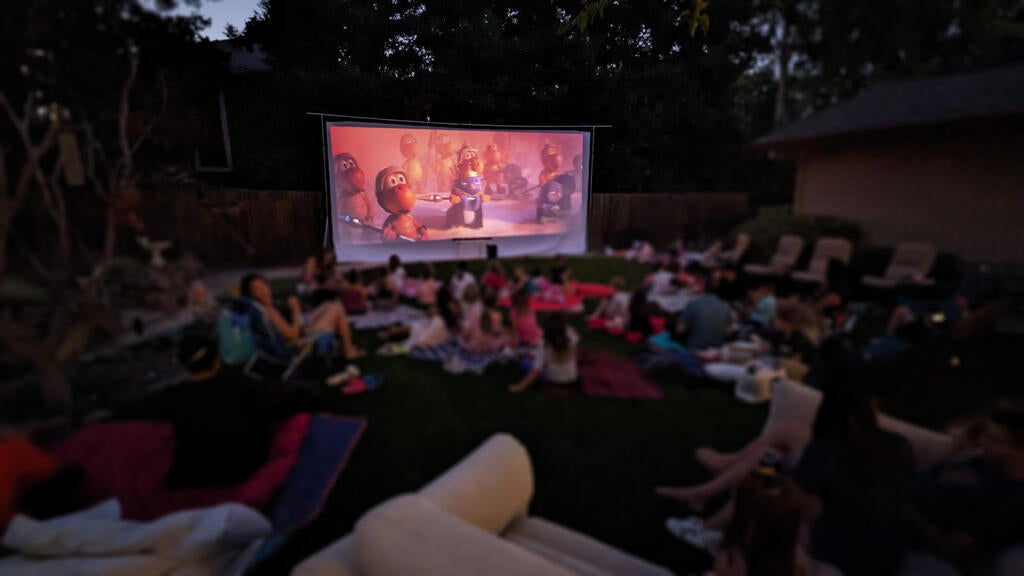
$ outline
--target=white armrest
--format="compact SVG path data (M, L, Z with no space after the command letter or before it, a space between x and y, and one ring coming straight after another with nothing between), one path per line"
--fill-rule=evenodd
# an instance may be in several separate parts
M450 469L421 490L419 494L444 510L494 534L500 533L515 520L526 515L534 491L532 468L527 451L516 439L507 434L496 434Z

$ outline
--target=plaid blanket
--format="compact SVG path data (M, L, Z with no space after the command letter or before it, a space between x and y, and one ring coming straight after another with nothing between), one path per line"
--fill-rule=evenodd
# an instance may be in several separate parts
M360 315L351 315L349 319L351 326L354 330L368 330L379 329L398 324L408 324L415 320L423 319L427 316L422 310L406 305L399 305L391 310L373 310Z
M479 354L471 352L460 346L454 338L451 338L442 345L431 347L415 347L409 353L410 358L431 362L444 363L447 371L466 372L481 375L491 364L502 360L502 354L498 352L486 354ZM449 370L451 364L459 368ZM458 360L449 360L453 358Z

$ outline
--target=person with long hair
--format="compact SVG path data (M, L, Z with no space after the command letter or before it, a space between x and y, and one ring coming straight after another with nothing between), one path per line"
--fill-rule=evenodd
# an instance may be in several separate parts
M352 333L345 307L338 301L325 302L307 313L303 314L301 302L293 295L287 299L289 318L281 314L273 304L273 295L270 285L264 277L258 274L251 274L243 277L240 286L241 296L252 300L261 305L274 329L285 341L294 342L306 335L333 333L341 340L343 354L348 359L354 359L364 356L365 352L354 344Z
M732 503L733 514L714 562L714 576L803 576L807 573L805 562L798 548L798 539L802 522L801 497L798 490L792 482L769 469L755 471L747 476L736 488Z
M527 389L539 379L558 386L570 386L578 381L577 351L579 336L573 328L569 326L563 313L552 313L545 319L543 327L543 338L539 340L532 357L527 366L527 374L517 383L508 387L510 392L520 392Z
M542 331L537 321L536 314L530 303L530 298L527 294L525 289L520 289L512 294L509 312L510 322L514 332L517 344L530 346L534 346L542 338Z

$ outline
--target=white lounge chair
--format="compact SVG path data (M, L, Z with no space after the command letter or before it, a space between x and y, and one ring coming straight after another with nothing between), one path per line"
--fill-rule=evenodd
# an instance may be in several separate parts
M824 237L817 240L813 254L807 269L792 272L790 277L797 281L808 283L820 284L825 283L829 262L835 259L845 265L849 264L853 246L849 239L834 237Z
M890 289L895 287L902 282L912 281L918 284L930 285L935 282L928 277L936 258L936 250L934 246L923 243L900 243L896 248L883 276L866 275L861 278L861 282L865 285L873 288Z
M747 264L743 270L748 274L756 276L779 276L788 273L798 261L803 248L804 242L800 236L792 235L784 235L779 238L775 253L768 264Z

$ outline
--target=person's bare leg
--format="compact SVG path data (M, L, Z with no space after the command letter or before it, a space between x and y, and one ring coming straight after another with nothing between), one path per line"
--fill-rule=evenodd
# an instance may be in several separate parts
M695 458L710 471L721 471L753 453L762 454L767 450L773 448L787 450L792 447L802 448L808 440L809 432L806 426L800 423L783 421L773 426L736 452L728 453L719 452L709 447L703 446L698 448L695 452Z
M350 327L344 307L334 301L323 305L310 315L314 319L308 328L308 333L333 332L341 339L345 357L351 359L359 357L366 353L354 346Z
M710 517L705 520L703 524L706 530L719 530L723 531L728 527L731 522L735 512L735 507L734 500L730 499L720 510Z
M743 459L739 460L710 481L696 486L684 487L676 487L658 486L655 490L658 495L668 498L685 502L695 511L701 511L708 500L735 487L752 471L757 467L761 458L761 454L753 454Z
M365 355L365 352L356 347L353 342L351 328L344 307L339 305L336 309L335 316L335 328L336 332L342 341L346 358L353 359Z
M707 501L711 498L733 488L759 465L764 451L751 449L742 451L739 457L712 480L701 485L686 487L657 487L656 492L661 496L686 502L694 510L701 510ZM806 426L795 423L782 423L767 430L761 439L763 449L772 448L786 455L802 452L810 438L810 433Z

